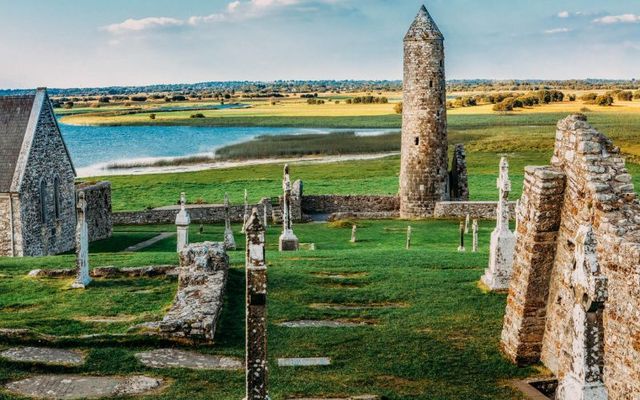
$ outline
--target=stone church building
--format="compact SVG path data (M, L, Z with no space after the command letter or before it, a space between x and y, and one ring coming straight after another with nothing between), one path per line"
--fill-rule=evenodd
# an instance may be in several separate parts
M75 171L68 151L56 121L50 101L45 89L38 89L34 94L17 96L0 96L0 256L36 256L49 255L67 251L75 248Z

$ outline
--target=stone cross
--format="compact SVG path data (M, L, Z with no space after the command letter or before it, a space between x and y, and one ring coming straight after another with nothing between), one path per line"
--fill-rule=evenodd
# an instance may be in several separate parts
M465 232L465 223L462 221L460 221L459 230L459 243L458 252L464 252L466 251L464 242Z
M351 237L350 242L352 243L356 243L357 240L356 235L357 230L357 226L355 225L356 224L352 225Z
M473 242L472 243L472 252L474 252L474 253L478 251L478 230L479 228L477 219L474 219L472 225Z
M608 398L607 390L603 382L604 352L604 333L603 316L604 304L607 299L607 279L602 273L596 255L596 242L591 225L581 225L578 230L575 241L574 259L575 263L570 279L574 294L570 323L571 349L571 363L569 371L560 382L556 398L560 400L604 400Z
M407 227L406 236L406 248L408 251L411 247L411 240L412 230L411 226L409 226Z
M247 221L249 217L248 195L247 189L245 189L244 192L244 208L243 221L243 225L240 233L244 233L245 226Z
M509 193L511 190L511 183L508 175L509 165L506 157L502 157L500 163L500 172L497 181L497 187L499 190L499 199L497 209L497 224L491 235L489 266L480 280L491 290L508 290L512 272L516 239L514 234L509 229L509 221L510 213L508 201Z
M299 244L298 238L297 238L292 229L291 214L291 194L292 188L289 173L289 167L287 163L284 167L283 188L283 231L279 239L279 251L293 251L298 250Z
M464 233L467 234L469 233L469 226L471 221L470 220L470 214L467 213L466 215L464 229Z
M258 210L254 208L245 226L246 238L246 359L246 400L264 400L269 399L268 394L267 336L267 269L265 257L265 232L258 216Z
M175 220L175 224L177 228L177 252L179 253L185 247L189 244L189 234L190 216L186 208L186 195L183 191L180 196L180 210L177 214Z
M78 197L78 201L76 206L77 212L76 239L76 277L71 286L73 288L85 288L91 281L89 273L89 261L88 254L89 250L88 233L88 226L86 220L86 209L87 205L84 192L79 192Z
M224 199L225 226L224 235L224 244L225 250L235 250L236 246L235 239L231 228L230 215L230 210L228 194L225 192Z

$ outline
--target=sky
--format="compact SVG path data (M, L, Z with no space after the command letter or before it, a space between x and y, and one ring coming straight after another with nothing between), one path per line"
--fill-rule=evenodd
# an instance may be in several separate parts
M238 80L402 79L402 39L422 3L418 0L48 0L0 0L0 88L81 87ZM445 36L447 79L574 79L597 78L622 79L640 78L640 0L429 0L424 3Z

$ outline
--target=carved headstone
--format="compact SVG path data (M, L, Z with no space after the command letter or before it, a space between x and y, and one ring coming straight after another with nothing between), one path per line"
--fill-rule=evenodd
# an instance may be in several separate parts
M246 400L268 400L267 332L267 269L265 257L265 232L255 207L245 226L246 238L246 364Z
M472 252L474 252L474 253L478 251L478 232L479 228L477 219L473 219L472 230L473 237L472 248Z
M87 206L84 192L79 192L78 197L78 201L76 206L77 212L76 239L76 278L70 287L75 288L85 288L91 281L89 274L89 262L88 255L89 251L88 230L88 226L86 220L86 206Z
M464 240L465 238L465 225L463 221L460 221L459 230L459 243L458 252L466 252Z
M411 247L411 242L412 230L411 226L409 226L407 227L406 236L406 248L408 251Z
M467 213L465 218L464 229L464 233L467 234L469 233L470 222L470 214Z
M292 228L291 207L291 194L292 188L289 173L289 167L288 164L284 166L283 187L283 205L282 209L283 215L283 231L279 238L279 251L296 251L299 247L299 243L298 239L294 233Z
M355 225L356 224L352 225L351 237L350 242L352 243L356 243L357 240L356 235L357 230L357 226Z
M182 192L180 198L180 210L176 216L175 223L177 230L177 251L178 253L185 247L189 244L189 234L190 216L186 208L186 196L184 192Z
M482 278L482 282L491 290L504 290L508 289L509 284L512 272L516 237L509 229L509 208L508 199L511 188L511 184L508 173L509 167L506 157L502 157L500 163L500 172L497 181L497 186L499 190L499 199L497 209L497 225L491 235L489 267L485 271L485 273Z
M571 341L571 363L569 371L560 382L556 399L561 400L606 400L608 396L603 381L604 353L604 338L603 315L604 303L607 298L607 279L601 272L596 253L596 242L591 225L582 225L578 230L575 241L575 264L570 280L574 292L573 307L570 321Z
M224 244L225 250L236 250L236 245L235 240L231 226L230 217L230 210L228 194L225 192L224 201L225 224L224 237Z

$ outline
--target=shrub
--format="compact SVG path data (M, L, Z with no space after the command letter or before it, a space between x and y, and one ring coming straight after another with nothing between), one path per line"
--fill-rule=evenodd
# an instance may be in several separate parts
M72 101L68 101L64 103L63 108L66 109L72 109L74 105L74 102Z
M105 96L106 97L100 97L98 101L100 103L108 103L110 102L110 98Z
M173 97L172 95L171 101L185 101L187 100L185 96L181 95L174 95Z
M190 116L190 118L205 118L205 115L201 113L195 113Z
M337 100L334 102L336 105L341 103L340 102L339 100L338 100Z
M155 113L151 113L150 115L149 113L149 117L151 120L155 120L156 119L156 115Z
M630 91L622 91L618 93L617 94L617 100L622 101L632 101L633 99L633 93Z
M596 98L594 103L600 106L611 106L614 102L614 98L610 95L604 94L606 95L601 95Z
M635 92L634 91L633 98L636 99L640 99L640 90L639 90Z
M581 100L588 102L591 101L595 101L598 96L596 93L587 93L581 96Z
M140 102L144 102L148 99L147 98L146 96L132 96L129 98L131 101Z
M511 97L505 99L501 102L494 105L493 108L494 111L504 112L509 111L513 111L514 106L515 102L515 98Z
M394 104L394 110L396 114L402 114L403 110L403 103L401 102Z
M568 100L572 102L576 100L576 95L574 94L569 94L568 96Z
M307 104L312 105L318 104L317 103L317 99L313 98L308 98L307 100Z
M586 107L582 107L580 110L581 113L589 112L592 110Z
M353 100L351 99L347 99L346 102L348 104L352 104L353 102Z

